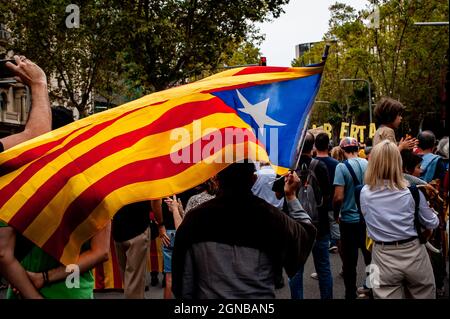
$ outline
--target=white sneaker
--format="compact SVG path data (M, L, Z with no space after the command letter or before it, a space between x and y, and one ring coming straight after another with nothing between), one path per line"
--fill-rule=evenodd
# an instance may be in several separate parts
M318 274L315 272L311 274L310 277L316 280L318 280Z

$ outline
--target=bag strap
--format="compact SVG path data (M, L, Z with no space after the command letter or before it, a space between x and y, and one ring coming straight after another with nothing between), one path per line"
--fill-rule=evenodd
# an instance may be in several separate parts
M360 217L360 221L364 220L361 209L360 199L360 195L362 188L363 187L357 187L361 185L362 185L359 181L352 167L348 161L349 160L346 160L342 163L344 163L351 175L353 180L355 192L354 194L355 202L356 206L357 206Z
M414 220L414 224L416 231L417 231L420 243L424 244L426 241L421 235L422 231L421 229L421 225L419 219L419 212L420 200L419 189L414 185L408 187L409 191L410 191L415 203Z
M346 160L343 162L349 171L351 175L353 180L354 186L355 187L361 184L358 179L355 173L355 172L352 167L348 161L349 160Z
M317 204L319 208L320 207L324 204L323 197L321 186L321 185L318 180L316 173L316 169L318 166L320 162L318 159L312 159L309 166L310 173L308 177L309 180L309 178L313 178L316 180L318 188L320 189L313 189L314 191L314 196ZM317 198L321 196L318 194L319 190L322 197L323 198L318 198L320 199Z
M319 161L320 160L314 159L312 159L310 163L309 167L314 174L315 174L315 170L317 165L318 165Z

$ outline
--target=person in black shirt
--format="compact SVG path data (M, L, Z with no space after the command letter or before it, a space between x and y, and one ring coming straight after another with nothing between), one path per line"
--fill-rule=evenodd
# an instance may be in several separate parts
M150 231L149 227L151 206L150 201L144 201L127 205L121 208L115 215L112 221L112 235L115 242L117 257L122 276L124 283L124 288L125 298L143 299L145 291L145 281L146 265L150 240Z
M317 154L316 158L322 162L327 166L328 175L329 179L329 186L331 191L331 195L328 202L326 204L328 208L328 212L330 224L330 234L331 240L330 247L330 251L335 252L339 251L340 241L340 237L339 226L336 222L334 218L334 214L332 205L332 201L334 190L334 185L333 185L336 167L339 163L337 160L329 156L328 149L330 140L328 134L324 132L317 134L315 141L315 146Z
M315 225L317 228L317 237L312 252L315 267L319 284L321 299L333 299L333 284L329 256L330 228L328 213L328 206L327 204L330 200L331 192L327 167L323 162L313 159L311 155L315 140L314 136L311 132L307 132L304 143L297 171L297 173L300 177L300 169L305 163L308 168L314 160L319 162L314 166L314 173L317 179L322 197L322 204L318 208L318 221ZM303 299L303 267L302 267L293 278L291 278L289 283L291 291L291 297L294 299Z

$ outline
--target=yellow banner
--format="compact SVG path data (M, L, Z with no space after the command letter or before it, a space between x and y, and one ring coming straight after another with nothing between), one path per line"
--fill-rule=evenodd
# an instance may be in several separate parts
M371 123L367 131L367 125L363 125L351 124L347 122L341 122L339 137L339 139L349 136L357 139L359 142L364 143L367 135L368 138L372 139L375 134L376 130L375 123ZM325 123L317 127L317 124L312 124L312 129L321 128L328 134L331 139L333 135L333 126L329 123Z

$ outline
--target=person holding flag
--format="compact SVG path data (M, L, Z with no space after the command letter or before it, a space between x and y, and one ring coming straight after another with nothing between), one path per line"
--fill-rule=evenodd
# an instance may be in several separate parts
M299 143L304 135L309 113L320 85L324 62L319 64L301 68L253 66L228 70L193 83L148 95L113 109L87 117L32 140L19 147L8 150L0 155L0 219L14 228L64 265L76 263L83 244L102 229L122 206L135 202L163 198L182 192L204 182L234 162L249 158L256 161L270 161L278 174L285 174L295 166Z
M23 131L0 139L0 153L30 139L50 131L52 119L48 94L47 89L47 81L46 76L42 69L24 56L18 56L14 56L15 64L7 61L6 65L15 75L16 80L25 84L31 89L32 95L31 108L28 120ZM40 296L28 278L24 270L14 256L14 249L16 240L15 231L0 219L0 274L12 285L20 289L24 296L31 298L40 298Z

